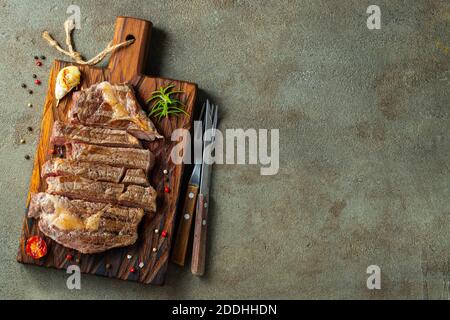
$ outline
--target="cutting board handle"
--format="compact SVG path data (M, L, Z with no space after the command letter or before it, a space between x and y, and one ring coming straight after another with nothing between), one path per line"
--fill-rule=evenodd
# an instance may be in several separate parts
M134 77L143 73L145 60L149 53L149 47L152 24L150 21L136 18L118 16L116 19L115 29L113 43L116 44L135 38L135 42L128 46L114 51L112 53L108 64L108 68L110 71L110 81L113 83L121 83L131 81Z

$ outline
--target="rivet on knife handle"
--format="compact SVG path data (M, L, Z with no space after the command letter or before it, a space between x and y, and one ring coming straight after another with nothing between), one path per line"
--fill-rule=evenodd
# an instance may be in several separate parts
M185 199L182 211L180 212L181 216L179 224L176 238L172 253L171 260L175 263L181 266L184 266L191 228L194 217L195 209L199 187L197 185L189 184L187 188L186 193Z
M204 274L205 270L206 245L207 229L207 223L209 202L209 198L207 195L199 194L198 197L198 203L195 222L194 238L193 243L193 251L192 255L191 270L192 274L200 276Z

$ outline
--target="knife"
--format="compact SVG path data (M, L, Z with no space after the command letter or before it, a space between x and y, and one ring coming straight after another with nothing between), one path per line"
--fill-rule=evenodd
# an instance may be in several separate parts
M184 267L189 238L195 213L197 197L200 183L200 176L202 163L196 163L194 167L193 171L188 183L183 208L181 212L182 215L179 224L176 238L172 253L171 260L175 263ZM196 139L202 139L203 135L203 129L201 126L199 130L194 130L194 132L200 132L200 135L195 136ZM201 121L204 113L205 105L204 103L200 115L200 119Z
M210 104L207 99L205 113L205 132L211 129L211 138L210 142L203 138L203 163L201 171L199 194L198 195L196 213L194 234L192 260L191 263L191 272L195 275L200 276L204 274L205 270L206 244L209 201L209 193L211 169L212 163L206 161L208 156L207 149L209 145L214 144L215 138L215 131L217 126L218 110L217 106Z

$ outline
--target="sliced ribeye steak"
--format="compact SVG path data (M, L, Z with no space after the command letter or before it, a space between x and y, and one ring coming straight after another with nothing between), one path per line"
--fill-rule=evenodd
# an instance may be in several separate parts
M109 203L133 207L142 208L146 211L152 212L156 212L156 202L157 192L151 187L145 187L134 185L127 185L115 183L95 181L76 176L58 176L56 177L48 177L46 180L48 186L46 192L51 194L65 196L74 199L78 199L95 202Z
M113 166L135 169L141 169L148 173L154 163L154 157L153 153L146 149L120 148L99 146L80 143L71 143L66 145L66 157L71 160L84 161L97 163L101 163Z
M144 214L143 209L117 206L109 204L89 202L81 200L71 200L65 197L57 196L44 193L32 193L28 214L30 218L39 218L38 227L47 236L66 247L74 249L87 254L101 252L115 247L119 247L131 245L135 243L137 239L138 226Z
M74 124L66 124L60 121L56 121L53 126L51 140L51 142L57 145L63 145L71 141L78 142L115 147L141 148L141 145L138 139L124 130L107 129L95 127L90 127Z
M115 167L104 164L56 158L47 160L44 164L41 171L41 177L46 178L52 176L77 176L96 181L101 181L117 183L132 184L144 186L150 186L145 172L141 169L126 169L122 167Z
M126 173L121 182L127 185L131 184L144 186L148 186L150 185L148 181L147 177L145 173L142 169L127 169Z
M103 128L122 129L140 139L152 141L162 137L157 131L154 125L142 109L137 100L132 87L126 84L114 85L106 81L94 85L73 95L74 102L73 106L69 111L69 120L73 123L81 124L89 126L98 126Z

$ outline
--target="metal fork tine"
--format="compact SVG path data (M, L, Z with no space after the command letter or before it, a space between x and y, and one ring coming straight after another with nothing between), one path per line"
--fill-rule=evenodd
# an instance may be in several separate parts
M214 119L213 123L214 131L214 133L217 128L218 118L218 106L216 105L215 104L214 116L213 120Z
M208 103L209 108L207 109L208 113L207 114L209 127L211 126L212 122L211 112L212 108L212 104L209 103L209 100Z
M214 144L216 136L216 132L218 120L218 107L217 105L213 105L213 114L212 135L212 141Z
M199 117L200 121L203 117L203 115L205 110L206 104L208 101L207 99L207 101L203 103L201 111Z

